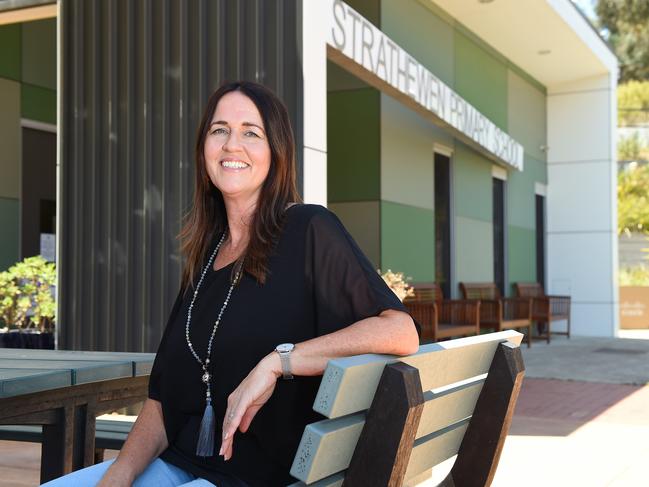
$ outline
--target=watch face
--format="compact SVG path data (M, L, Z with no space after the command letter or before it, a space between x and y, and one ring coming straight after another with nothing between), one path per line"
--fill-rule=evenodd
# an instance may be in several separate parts
M294 344L288 343L284 343L277 346L276 350L281 353L285 353L290 352L294 349Z

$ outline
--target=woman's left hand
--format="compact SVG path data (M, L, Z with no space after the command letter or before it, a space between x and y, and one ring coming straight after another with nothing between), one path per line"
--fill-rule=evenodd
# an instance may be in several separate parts
M219 455L223 455L225 461L230 459L232 455L233 438L237 428L242 432L246 432L256 414L272 395L278 378L281 373L281 365L277 354L273 352L258 363L255 367L229 396L222 429L223 433L222 442Z

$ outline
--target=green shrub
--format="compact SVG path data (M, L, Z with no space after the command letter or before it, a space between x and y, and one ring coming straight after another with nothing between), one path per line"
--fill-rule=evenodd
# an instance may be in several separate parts
M624 126L644 125L648 122L649 104L649 81L631 81L619 85L617 90L618 106L618 126Z
M632 168L618 173L618 233L638 232L647 233L649 230L649 164Z
M50 331L54 328L56 309L56 304L52 294L52 290L56 283L56 273L55 264L48 262L40 256L27 258L11 267L6 271L0 273L0 320L7 326L11 328L37 328L43 331Z
M642 266L627 268L621 268L619 272L619 286L649 286L649 268Z

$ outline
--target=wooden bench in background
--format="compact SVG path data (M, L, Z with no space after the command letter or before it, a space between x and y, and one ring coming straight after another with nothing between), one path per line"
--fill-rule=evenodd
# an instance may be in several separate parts
M480 299L480 328L501 331L507 329L518 329L525 332L527 345L531 346L532 325L531 314L531 298L505 298L501 296L498 288L495 283L460 283L460 289L465 299Z
M546 295L542 286L538 283L515 283L516 296L532 299L532 311L531 318L533 322L537 322L539 326L538 333L550 343L551 327L552 321L566 320L567 324L566 332L554 332L555 334L566 335L570 339L570 318L571 296Z
M476 300L449 300L444 298L441 288L438 284L433 282L413 284L414 296L405 299L404 303L413 317L422 326L421 339L422 343L450 338L475 335L479 334L479 314L480 302Z
M122 447L133 425L134 421L128 421L109 419L98 419L96 420L95 433L95 454L94 463L101 463L104 459L104 449L120 450ZM0 440L23 441L27 442L42 443L43 438L41 425L0 425Z
M459 487L488 486L492 482L509 427L524 374L524 368L520 350L521 334L513 330L423 345L416 354L405 357L369 354L331 360L325 372L313 408L328 418L306 426L290 473L300 481L290 487L310 485L321 487L338 486L357 487L415 486L430 477L432 468L457 454L453 467L441 485Z

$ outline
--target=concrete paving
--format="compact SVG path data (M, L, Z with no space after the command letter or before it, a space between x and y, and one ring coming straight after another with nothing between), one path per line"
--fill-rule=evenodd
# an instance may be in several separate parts
M649 330L621 331L621 338L609 339L578 337L553 337L551 345L535 340L531 349L522 347L526 368L526 374L509 433L492 487L547 487L649 487L649 477L646 464L649 457L649 348ZM14 487L38 485L40 445L0 441L0 486ZM434 478L419 485L429 487L436 485L435 479L441 479L452 466L452 459L434 470ZM118 452L106 451L106 459L115 456Z
M613 338L573 337L569 339L563 336L553 337L549 345L543 341L535 340L529 349L522 345L527 378L541 378L608 383L646 385L649 381L649 334L636 330L635 336L647 338Z
M620 331L620 338L553 337L550 345L535 340L530 350L523 345L522 350L526 367L526 376L492 487L499 487L649 487L647 464L649 455L649 330ZM437 484L452 467L452 459L434 470L432 478L419 487L431 487Z
M620 331L620 338L553 338L550 345L535 341L531 349L522 349L527 372L493 487L525 486L649 487L646 463L649 453L649 343L649 330Z

